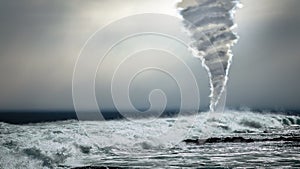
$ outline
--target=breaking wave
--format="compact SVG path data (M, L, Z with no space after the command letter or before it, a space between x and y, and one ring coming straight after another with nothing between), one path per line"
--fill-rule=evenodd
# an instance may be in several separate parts
M166 139L161 136L164 131L173 130L177 133L185 132L187 138L196 138L225 137L235 135L244 135L252 137L257 137L267 133L273 136L281 135L290 130L285 130L287 127L300 125L300 116L295 116L272 114L265 114L249 112L227 111L224 113L202 113L192 116L183 116L175 118L163 118L150 120L148 119L141 119L135 122L123 120L114 121L92 122L90 121L80 122L72 120L68 121L53 122L22 125L15 125L4 123L0 123L0 168L67 168L71 166L80 166L90 164L92 160L106 159L118 155L129 157L133 157L141 152L154 153L157 151L169 150L170 146L170 142L173 138ZM171 148L182 143L172 143ZM193 125L194 118L197 118L197 123ZM175 123L179 124L174 129Z

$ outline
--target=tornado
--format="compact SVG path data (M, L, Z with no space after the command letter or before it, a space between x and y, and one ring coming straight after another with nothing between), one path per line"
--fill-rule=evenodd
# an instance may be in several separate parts
M210 111L215 111L219 103L222 94L224 94L229 75L229 71L233 56L232 51L232 46L238 41L238 35L233 31L236 26L234 19L234 15L236 10L242 6L239 0L183 0L176 5L183 20L183 26L186 31L191 37L192 41L190 45L193 55L201 60L203 66L208 72L210 87Z

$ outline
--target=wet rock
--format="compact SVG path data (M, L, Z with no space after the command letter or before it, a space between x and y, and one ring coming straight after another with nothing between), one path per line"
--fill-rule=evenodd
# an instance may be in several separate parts
M274 138L257 139L238 137L230 137L220 138L214 137L206 139L187 139L182 141L188 144L194 144L198 145L210 143L244 143L259 142L274 141L278 141L295 142L300 142L300 137L281 137Z

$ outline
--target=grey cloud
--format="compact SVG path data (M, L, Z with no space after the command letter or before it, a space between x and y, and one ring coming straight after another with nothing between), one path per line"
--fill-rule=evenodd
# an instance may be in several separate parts
M71 1L39 1L35 0L21 1L10 0L12 1L0 1L0 84L0 109L73 109L71 87L73 68L79 51L86 40L96 29L125 14L129 15L135 11L142 12L141 5L145 9L158 6L152 1L143 2L137 1L128 2L122 1ZM299 109L300 81L298 77L300 59L298 50L300 33L299 15L300 0L288 0L284 1L278 0L244 0L245 7L237 12L238 32L241 38L234 48L234 55L228 87L227 105L233 107L242 105L254 108L272 108ZM199 79L202 107L208 107L209 84L207 76L198 59L190 57L187 61ZM149 84L143 91L139 88L141 96L133 96L133 101L136 106L145 105L147 90L154 85ZM170 107L178 106L177 89L168 89L169 97L175 97L169 101ZM106 107L111 108L111 99L99 98ZM166 5L170 1L163 1L162 4ZM106 92L99 89L99 94ZM138 89L141 85L135 84Z

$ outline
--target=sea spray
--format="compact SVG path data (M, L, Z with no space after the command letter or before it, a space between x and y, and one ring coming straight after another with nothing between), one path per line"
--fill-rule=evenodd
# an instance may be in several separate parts
M221 97L225 90L228 78L229 70L232 59L232 54L231 47L236 43L238 36L233 31L234 26L235 28L234 17L235 10L241 6L239 0L184 0L176 5L180 9L180 14L184 21L185 28L188 32L193 40L191 46L194 56L201 59L203 67L207 70L209 77L211 91L210 98L210 110L215 111L219 103Z
M275 168L282 164L282 161L286 161L287 168L300 162L293 157L299 157L299 144L296 142L284 142L280 140L277 142L258 142L254 144L248 144L237 142L233 144L212 143L199 146L181 144L169 146L164 140L156 139L165 131L181 131L183 127L174 128L174 123L179 123L179 126L190 126L190 131L185 139L197 139L216 138L223 139L235 137L270 140L286 138L298 138L300 135L300 117L283 114L259 113L247 111L234 111L228 110L222 113L217 112L215 117L209 116L209 111L195 115L199 122L192 126L195 116L178 116L177 120L173 118L160 118L150 123L146 123L149 119L138 119L138 121L120 120L114 120L102 122L94 121L83 121L79 122L74 120L20 125L14 125L0 122L0 168L7 168L22 169L27 168L62 169L83 166L93 166L101 168L99 165L121 168L131 167L140 168L146 164L151 168L154 164L159 168L169 168L169 166L180 166L184 168L198 167L200 163L211 168L218 166L226 166L233 165L245 167L249 166L250 161L252 166L260 165L265 165L260 159L250 160L254 158L252 154L260 154L259 158L266 158L272 161L269 168ZM221 157L222 161L215 162L217 157ZM264 147L264 153L261 153L261 147Z

